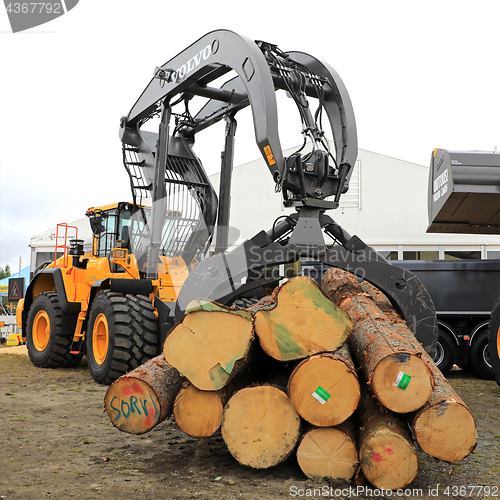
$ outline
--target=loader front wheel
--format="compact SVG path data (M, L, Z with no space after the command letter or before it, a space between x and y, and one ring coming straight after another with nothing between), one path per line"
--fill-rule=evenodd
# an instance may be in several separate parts
M144 296L102 291L96 297L91 307L86 335L88 367L93 378L98 383L109 385L122 375L135 368L157 355L158 343L156 324L156 317L150 300Z
M27 325L26 340L29 357L34 365L43 368L54 368L68 366L72 360L72 356L70 352L73 336L62 336L62 312L59 305L58 297L56 292L46 292L38 295L33 302L28 314Z

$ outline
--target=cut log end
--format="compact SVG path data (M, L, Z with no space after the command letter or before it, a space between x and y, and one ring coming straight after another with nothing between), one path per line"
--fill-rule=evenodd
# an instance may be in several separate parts
M358 468L358 455L355 442L352 437L336 428L330 427L328 428L314 428L304 434L301 439L297 452L297 460L300 467L304 474L311 478L316 477L351 480Z
M423 406L429 398L433 389L433 377L431 371L425 362L417 355L406 353L397 353L386 357L377 364L371 379L371 389L376 395L378 400L386 407L398 413L406 413L414 411Z
M359 457L361 470L365 478L376 488L393 489L403 488L412 482L418 472L418 458L411 441L411 436L406 422L397 413L384 411L377 401L373 398L371 393L362 391L362 396L357 413L359 428Z
M372 299L363 289L352 274L333 268L325 273L322 284L323 290L338 305L348 313L353 323L353 331L348 340L349 346L369 383L374 394L383 405L393 411L403 413L414 411L424 405L432 391L434 382L432 373L426 363L421 359L422 349L408 328L403 331L396 327L377 306Z
M429 399L422 408L418 409L412 417L411 423L415 437L423 450L428 454L436 458L447 461L454 461L463 459L473 451L476 445L477 435L475 422L472 414L426 352L422 352L421 357L425 361L433 376L434 382L434 387ZM364 288L373 296L376 303L394 325L398 333L404 335L406 330L403 321L382 292L371 285L365 283Z
M109 418L113 425L123 432L134 434L142 434L154 428L160 422L160 402L156 394L148 384L135 378L124 376L113 383L109 388L105 397L105 407Z
M191 312L185 316L182 322L177 324L167 337L164 344L164 358L194 385L201 390L218 390L225 386L231 378L237 371L237 366L248 356L253 335L252 322L247 318L235 313L216 310L210 312L203 310L195 312Z
M362 465L362 472L366 479L375 487L393 490L403 488L412 482L415 478L418 472L418 459L415 451L413 447L407 440L400 436L392 433L382 432L372 435L365 445L360 447L360 462Z
M255 329L263 349L270 356L281 361L287 361L300 359L321 352L333 351L343 344L352 329L352 324L347 314L333 304L323 293L315 281L308 277L302 276L291 279L275 290L273 297L274 301L270 304L264 304L262 308L255 313Z
M359 384L356 376L348 366L331 354L319 354L305 360L295 369L290 378L288 388L288 393L298 413L307 421L316 426L325 427L337 425L344 421L353 414L358 404L360 396Z
M300 432L300 418L291 402L284 392L272 386L267 385L245 388L234 394L224 409L221 429L223 438L230 452L240 463L254 468L263 469L276 465L286 459L293 450L299 438Z
M201 391L192 385L188 384L180 390L174 403L173 413L175 418L176 423L181 430L187 434L196 437L207 437L212 435L219 429L222 419L223 405L220 397L217 392Z
M423 451L436 458L447 461L455 461L463 459L473 451L476 445L476 427L474 419L468 408L456 401L444 400L427 408L415 418L413 425L414 434Z

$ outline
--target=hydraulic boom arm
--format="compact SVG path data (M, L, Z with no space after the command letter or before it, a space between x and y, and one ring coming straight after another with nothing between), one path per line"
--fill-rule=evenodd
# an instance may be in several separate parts
M285 183L285 187L300 198L312 197L322 199L335 193L337 202L342 192L346 190L351 171L357 156L357 141L355 120L350 99L343 83L337 74L330 66L307 54L300 52L282 52L274 45L263 42L253 42L248 38L226 30L217 30L206 35L156 70L154 76L127 116L122 121L121 140L135 142L131 138L146 120L157 113L162 102L171 103L174 97L181 94L185 97L200 96L209 99L206 105L181 130L184 136L191 137L209 126L249 105L252 111L256 143L277 184ZM283 156L277 127L278 119L276 89L284 89L296 100L302 117L304 133L309 135L315 144L315 149L324 153L304 167L294 159L287 165ZM336 152L334 160L336 167L330 168L325 149L320 146L325 134L313 116L307 102L307 96L317 98L328 117L334 140ZM209 84L232 70L238 75L218 88ZM305 170L305 176L296 170Z

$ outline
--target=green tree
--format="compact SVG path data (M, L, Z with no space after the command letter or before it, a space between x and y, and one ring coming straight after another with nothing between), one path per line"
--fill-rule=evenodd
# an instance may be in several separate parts
M1 266L0 269L0 279L6 278L11 276L10 267L11 266L7 265L5 267L5 271ZM2 296L1 299L1 304L3 305L8 303L8 298Z
M10 267L9 265L5 265L5 271L4 268L0 267L0 279L1 279L12 276L11 275Z

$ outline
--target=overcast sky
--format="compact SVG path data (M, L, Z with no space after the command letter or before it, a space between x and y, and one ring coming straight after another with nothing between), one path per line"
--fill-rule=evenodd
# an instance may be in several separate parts
M499 34L500 0L390 0L308 0L224 1L210 0L82 0L66 15L29 31L12 34L5 10L0 6L0 267L10 266L15 273L22 257L22 268L29 264L29 237L54 227L60 222L71 222L83 217L87 207L130 199L128 179L121 162L121 144L118 137L119 117L126 115L158 67L209 31L222 28L277 44L283 50L302 50L330 63L344 81L352 101L357 120L359 148L428 166L433 148L491 150L500 144L500 39ZM200 139L194 148L210 174L218 170L223 139L222 130L219 138ZM235 165L257 159L258 153L251 130L238 125ZM283 147L292 147L295 139L283 137Z

